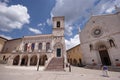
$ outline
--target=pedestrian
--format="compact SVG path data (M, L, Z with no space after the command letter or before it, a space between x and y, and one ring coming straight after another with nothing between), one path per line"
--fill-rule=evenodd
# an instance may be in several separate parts
M71 67L70 62L69 64L68 62L69 72L71 72Z
M104 65L103 67L102 65L103 75L105 77L109 77L108 74L108 67Z

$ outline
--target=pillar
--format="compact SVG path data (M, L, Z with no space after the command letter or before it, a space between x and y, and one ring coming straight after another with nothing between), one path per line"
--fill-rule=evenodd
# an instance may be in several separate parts
M27 66L30 66L30 56L28 54L28 59Z
M21 64L22 59L22 55L20 55L19 63L18 66L22 65Z
M43 42L43 46L42 49L45 53L46 51L46 42Z
M35 52L38 52L38 43L39 42L35 43L35 50L34 48Z

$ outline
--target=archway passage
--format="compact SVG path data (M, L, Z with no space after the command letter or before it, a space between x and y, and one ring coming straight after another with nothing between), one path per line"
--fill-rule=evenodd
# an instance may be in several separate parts
M37 56L35 55L36 56L32 56L30 60L30 65L34 66L37 65Z
M18 65L19 63L20 56L18 54L13 60L13 65Z
M28 58L28 56L23 56L22 60L21 61L21 66L27 66Z
M48 59L47 56L48 55L44 55L40 57L39 61L39 65L44 66L47 59Z
M107 50L100 50L99 52L102 64L105 65L110 66L111 64L110 58Z

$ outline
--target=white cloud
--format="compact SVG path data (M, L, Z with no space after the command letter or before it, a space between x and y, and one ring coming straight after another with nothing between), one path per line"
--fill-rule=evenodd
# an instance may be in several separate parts
M4 35L1 35L0 33L0 36L9 40L13 38L12 37Z
M66 24L65 29L65 34L69 36L73 35L72 34L73 26L72 26L68 24Z
M46 21L46 22L50 27L52 24L52 20L48 18Z
M42 32L37 29L31 28L29 28L29 32L30 31L36 34L41 34Z
M42 23L40 23L36 26L42 26Z
M29 23L29 19L30 17L28 13L26 12L28 12L27 7L23 6L18 4L19 5L14 5L8 6L8 5L4 3L0 3L0 30L5 31L11 31L13 29L21 29L22 28L24 24L28 24Z
M68 25L70 25L76 24L76 21L78 22L77 24L82 24L82 21L83 23L86 19L87 21L91 15L91 13L95 15L106 13L110 13L116 9L113 8L115 4L118 5L120 5L119 2L120 4L120 0L56 0L56 3L51 12L51 17L56 16L65 16L65 20L67 21L65 21L67 25L65 25L66 29L65 27L67 35L70 35L68 34L73 32L71 31L76 27L73 27L69 29L68 29ZM69 26L70 27L72 26Z
M79 35L78 34L76 35L72 38L70 38L70 40L65 39L67 40L65 40L66 48L67 50L79 44L80 44Z
M36 26L40 26L41 27L46 25L46 23L40 23Z

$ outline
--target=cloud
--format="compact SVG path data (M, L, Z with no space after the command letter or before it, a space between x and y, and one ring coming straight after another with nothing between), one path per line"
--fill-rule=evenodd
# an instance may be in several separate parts
M12 37L4 35L1 35L0 33L0 36L9 40L13 38Z
M79 35L78 34L76 35L72 38L70 38L70 40L65 39L66 48L67 50L79 44L80 44Z
M39 23L37 26L41 27L46 25L46 23Z
M65 34L69 36L70 36L74 33L72 33L73 28L74 27L68 24L66 24L65 29Z
M29 28L29 32L30 31L36 34L41 34L42 32L37 29L31 28Z
M29 23L29 19L30 17L28 13L27 7L26 7L22 5L21 5L17 4L19 5L14 5L8 6L8 5L4 3L0 3L0 30L3 31L10 31L14 29L21 29L22 28L24 24L28 24Z
M46 21L46 22L50 27L52 24L52 19L49 19L49 17Z
M65 23L66 21L65 26L66 27L65 30L67 35L72 35L68 33L72 33L72 31L77 27L73 27L74 24L85 24L86 21L90 18L91 14L95 15L107 13L112 13L115 9L114 10L114 5L119 5L120 7L120 0L56 0L56 3L51 12L51 17L56 16L65 16L65 21L66 19ZM72 29L71 26L69 26L70 28L68 29L68 25L73 25L72 26Z

